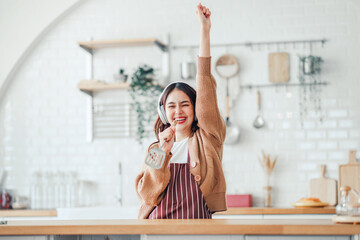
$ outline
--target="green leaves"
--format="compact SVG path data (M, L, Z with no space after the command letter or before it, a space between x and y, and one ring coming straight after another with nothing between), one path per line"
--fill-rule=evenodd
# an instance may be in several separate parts
M132 100L131 107L136 110L137 116L137 134L136 139L141 145L143 138L152 130L147 130L148 127L153 125L155 120L157 116L157 101L158 97L164 88L155 80L155 76L154 69L147 65L140 65L131 78L130 90L129 90Z

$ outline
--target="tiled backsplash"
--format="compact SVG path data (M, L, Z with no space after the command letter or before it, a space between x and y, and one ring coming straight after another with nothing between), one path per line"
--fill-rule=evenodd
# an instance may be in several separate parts
M232 104L231 117L241 130L241 138L238 144L224 146L223 166L226 176L228 193L253 193L255 206L263 205L263 187L265 181L258 159L263 149L272 156L280 156L272 177L274 205L285 206L307 195L309 180L320 175L317 164L326 163L329 177L338 179L338 165L347 162L349 149L360 149L360 83L359 78L360 4L352 0L302 1L298 0L246 1L204 1L212 10L212 43L231 43L235 42L310 39L330 39L323 48L319 45L313 45L313 54L324 58L322 80L331 83L321 91L323 122L319 122L317 115L311 107L301 127L299 116L299 88L262 88L262 114L266 122L266 128L254 129L252 123L256 115L256 90L240 90L240 84L268 84L267 56L269 52L278 51L276 47L253 49L242 47L212 48L213 65L219 56L225 53L234 54L240 61L240 75L230 80ZM172 45L198 44L198 27L194 11L195 3L191 1L117 1L113 0L101 1L92 0L86 2L57 25L42 39L20 68L1 103L0 118L0 165L9 171L7 187L17 189L21 195L30 195L31 175L35 170L50 171L77 172L79 180L98 183L91 193L94 204L115 205L119 186L118 163L122 164L123 205L134 205L139 204L134 189L134 179L141 166L147 145L154 139L149 139L141 146L133 139L97 139L91 143L86 142L86 96L76 88L77 82L87 78L86 54L75 42L92 38L97 39L162 37L169 32ZM111 79L121 66L130 74L141 63L147 63L158 69L162 66L161 51L154 47L101 49L95 53L95 79ZM298 82L297 54L310 54L308 46L297 45L288 47L278 46L280 51L290 52L291 83ZM173 50L171 54L172 62L172 80L180 80L180 62L188 57L188 50ZM131 101L124 89L119 91L113 96L111 91L94 96L98 98L112 98L116 101ZM221 111L224 116L225 96L224 80L214 74L218 83L218 100Z

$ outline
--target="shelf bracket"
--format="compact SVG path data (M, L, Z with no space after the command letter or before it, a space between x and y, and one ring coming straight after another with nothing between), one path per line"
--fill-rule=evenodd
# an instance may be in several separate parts
M90 54L93 55L93 50L82 45L79 45L80 47Z
M80 91L90 96L91 97L93 97L93 95L91 91L87 91L82 89L80 89Z
M169 47L166 45L157 40L156 41L155 39L154 44L158 47L164 52L168 52L169 51Z

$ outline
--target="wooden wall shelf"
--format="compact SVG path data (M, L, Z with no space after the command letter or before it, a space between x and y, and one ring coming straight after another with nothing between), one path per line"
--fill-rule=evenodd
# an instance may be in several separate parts
M118 83L110 84L96 80L82 80L84 81L80 81L77 86L80 90L88 92L92 92L105 90L116 89L130 89L130 84L128 83Z
M143 38L141 39L127 39L111 40L107 40L85 41L80 41L78 42L79 46L86 50L86 51L91 52L96 49L115 47L125 47L146 46L151 46L155 45L159 47L164 52L168 51L168 46L157 39L155 38Z

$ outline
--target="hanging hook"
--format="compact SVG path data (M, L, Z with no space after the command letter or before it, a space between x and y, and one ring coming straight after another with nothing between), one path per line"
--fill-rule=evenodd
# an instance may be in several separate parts
M187 50L188 57L191 56L192 56L193 48L191 47L190 46Z
M325 40L323 40L325 39L321 40L321 44L322 48L324 48Z
M252 52L253 50L253 43L252 42L248 42L244 44L246 45L245 46L249 47L251 50Z
M275 88L275 92L278 93L279 91L279 85L276 85Z

